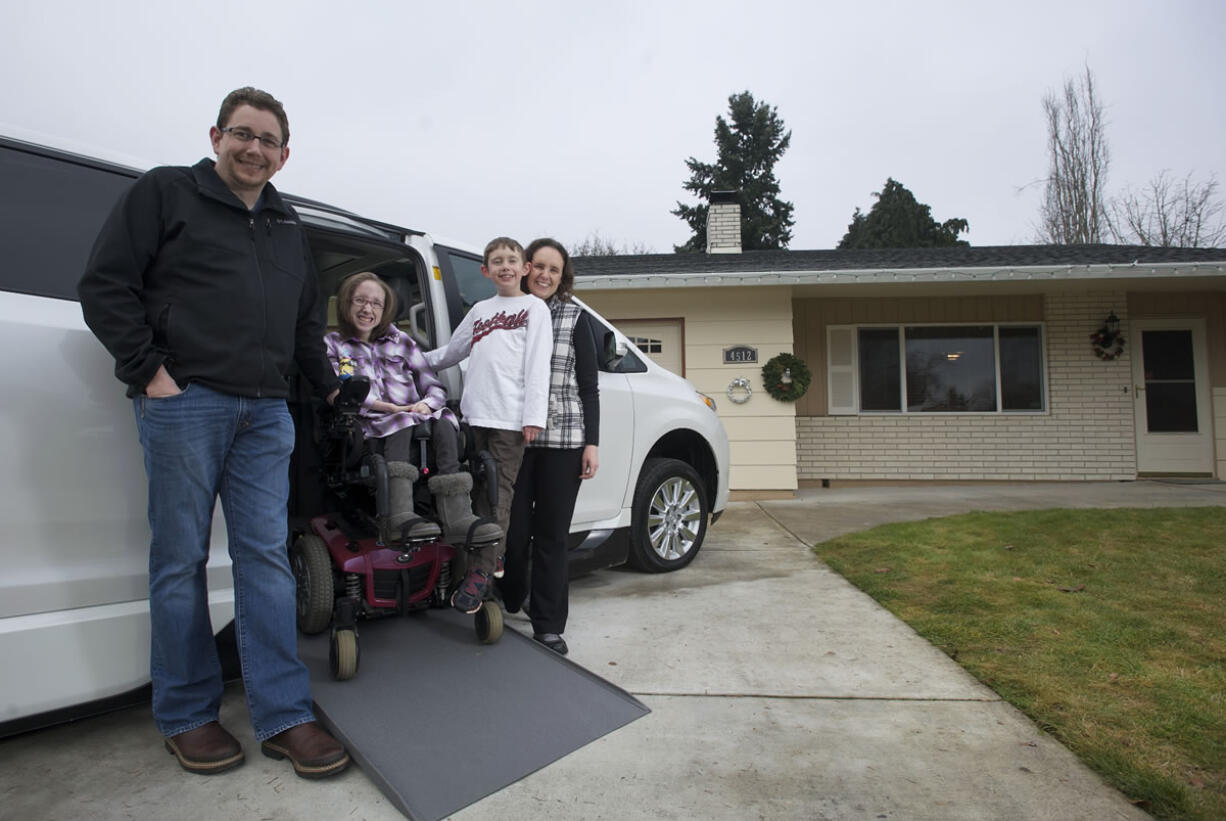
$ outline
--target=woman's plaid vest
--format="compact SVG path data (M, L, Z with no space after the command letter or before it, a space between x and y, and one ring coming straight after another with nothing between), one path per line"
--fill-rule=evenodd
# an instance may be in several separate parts
M546 302L551 311L554 340L551 367L547 426L530 446L566 449L582 448L586 443L582 406L578 394L573 338L575 326L581 312L577 305L569 301L563 302L556 295Z

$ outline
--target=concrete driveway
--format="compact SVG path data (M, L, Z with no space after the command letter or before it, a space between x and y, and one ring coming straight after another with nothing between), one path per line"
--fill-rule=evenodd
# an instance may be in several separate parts
M1226 483L1124 483L875 487L806 491L794 500L732 503L694 563L682 572L659 576L607 569L574 582L568 636L573 660L637 695L654 712L454 815L456 819L920 819L1147 818L995 694L812 556L808 544L882 523L971 511L1057 507L1226 506ZM247 722L240 689L229 690L221 716L249 750L247 763L235 772L208 778L186 774L163 750L146 708L137 708L0 742L0 818L393 819L400 817L359 769L318 784L294 778L287 765L260 756ZM527 621L510 616L508 626L527 631Z

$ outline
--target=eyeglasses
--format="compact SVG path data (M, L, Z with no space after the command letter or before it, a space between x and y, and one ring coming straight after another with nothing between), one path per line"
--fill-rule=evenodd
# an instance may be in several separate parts
M258 140L263 147L270 149L280 149L284 144L280 141L270 137L257 135L247 129L239 127L227 127L219 129L223 133L227 133L242 143L248 143L254 140Z
M378 300L374 300L361 297L353 297L351 301L354 306L358 308L368 307L369 308L376 311L381 311L384 307L384 303Z

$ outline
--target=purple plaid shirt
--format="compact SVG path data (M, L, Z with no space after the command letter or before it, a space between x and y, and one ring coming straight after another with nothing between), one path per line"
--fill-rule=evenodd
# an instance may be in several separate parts
M409 335L392 325L381 338L368 343L355 338L343 339L338 332L330 332L324 338L328 357L334 370L340 375L340 360L345 357L352 361L353 375L369 377L371 388L361 413L360 421L365 435L372 438L384 438L426 419L445 419L458 429L458 420L445 405L446 395L443 386L416 343ZM435 410L429 415L406 412L384 413L371 410L370 406L376 399L398 405L413 405L422 400Z

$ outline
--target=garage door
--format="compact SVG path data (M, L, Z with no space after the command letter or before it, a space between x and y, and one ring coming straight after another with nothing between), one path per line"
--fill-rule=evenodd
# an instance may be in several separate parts
M684 376L683 334L683 319L668 319L666 320L617 320L613 322L639 349L659 365L676 374Z

